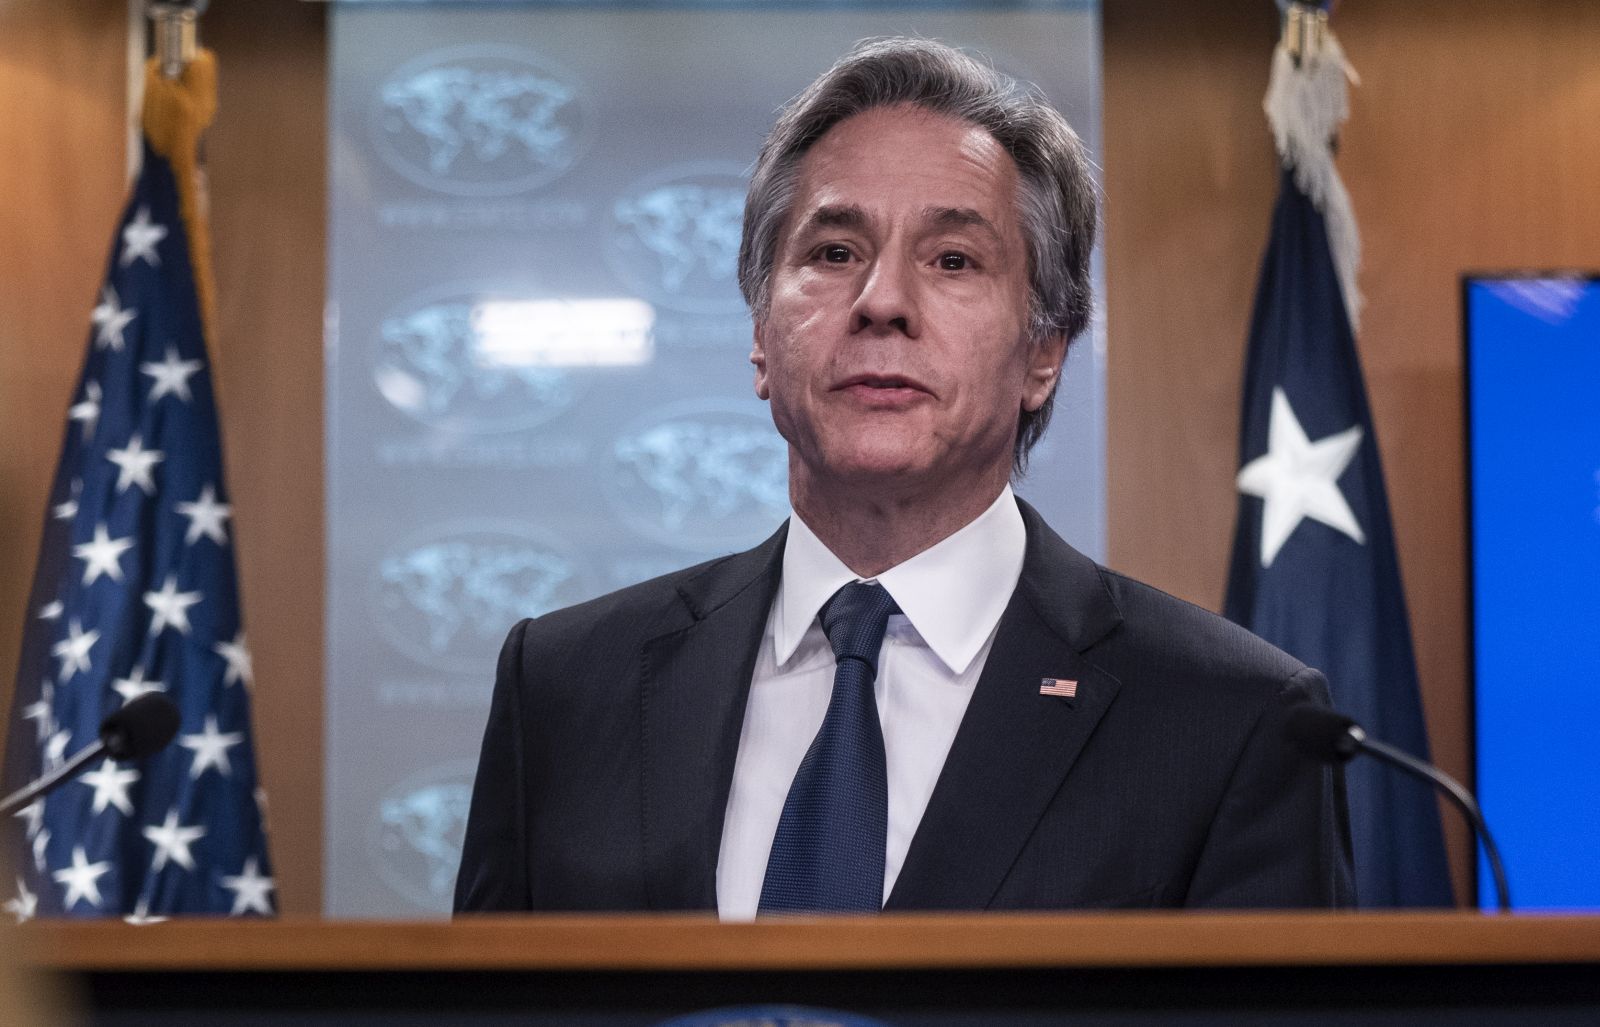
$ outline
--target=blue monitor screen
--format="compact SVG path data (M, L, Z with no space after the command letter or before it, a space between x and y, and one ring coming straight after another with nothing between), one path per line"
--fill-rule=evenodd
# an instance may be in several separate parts
M1469 278L1465 285L1477 788L1485 815L1502 849L1515 906L1520 909L1600 908L1600 555L1600 279ZM1492 879L1480 866L1479 903L1493 904Z

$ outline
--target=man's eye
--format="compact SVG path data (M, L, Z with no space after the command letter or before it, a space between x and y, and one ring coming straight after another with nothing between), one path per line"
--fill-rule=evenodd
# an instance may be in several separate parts
M959 271L967 269L969 265L968 258L962 254L953 252L942 254L938 259L938 265L941 270L952 271Z
M848 247L836 245L822 247L819 254L823 261L833 263L846 263L852 258Z

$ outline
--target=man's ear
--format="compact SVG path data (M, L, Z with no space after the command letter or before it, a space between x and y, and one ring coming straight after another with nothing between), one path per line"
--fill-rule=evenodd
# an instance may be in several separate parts
M754 322L752 351L749 360L755 368L754 384L756 395L763 400L771 399L767 375L767 363L764 340L766 326L764 319L758 318Z
M1022 408L1030 412L1038 410L1051 395L1059 379L1066 352L1068 340L1064 333L1055 333L1031 346L1022 395Z

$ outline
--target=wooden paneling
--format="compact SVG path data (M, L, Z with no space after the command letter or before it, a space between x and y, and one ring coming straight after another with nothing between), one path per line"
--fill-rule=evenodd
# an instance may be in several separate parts
M254 0L214 5L203 19L203 39L219 56L219 114L207 141L218 296L219 396L236 517L243 608L254 658L256 739L269 800L269 829L281 910L314 914L322 909L323 665L324 590L322 344L325 249L325 6L290 0Z
M1278 19L1270 4L1210 2L1174 5L1156 0L1108 0L1103 14L1106 265L1109 556L1112 565L1210 609L1220 609L1232 531L1242 356L1250 306L1277 180L1272 146L1260 108Z
M121 0L64 4L48 0L0 4L0 441L0 710L8 712L37 547L72 390L82 365L89 323L117 215L125 198L126 14Z
M1600 151L1600 8L1587 0L1413 0L1406 3L1344 3L1333 23L1363 83L1356 91L1339 161L1364 233L1363 287L1368 297L1359 340L1388 480L1434 756L1450 773L1469 777L1468 659L1459 275L1466 270L1600 265L1600 205L1593 201ZM1109 451L1111 556L1114 565L1210 608L1221 607L1232 526L1239 381L1251 298L1275 187L1273 157L1261 107L1276 19L1269 3L1164 4L1153 0L1107 0L1105 12ZM1447 814L1458 896L1468 896L1466 829Z

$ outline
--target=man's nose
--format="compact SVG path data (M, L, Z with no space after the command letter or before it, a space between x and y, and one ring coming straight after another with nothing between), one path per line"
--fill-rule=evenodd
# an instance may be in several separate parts
M920 332L915 271L908 260L881 254L870 264L854 303L850 319L853 332L897 331L914 339Z

